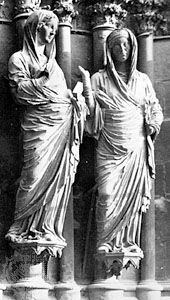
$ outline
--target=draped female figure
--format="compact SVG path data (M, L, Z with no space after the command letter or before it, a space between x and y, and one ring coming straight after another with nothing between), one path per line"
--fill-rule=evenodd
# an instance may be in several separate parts
M25 109L21 124L23 143L23 166L21 174L19 186L16 197L16 204L14 218L14 222L7 233L6 238L11 241L17 243L26 243L35 242L46 245L54 244L56 247L47 247L52 255L56 255L62 248L66 246L66 242L62 234L65 216L72 185L75 175L76 169L79 159L79 147L82 137L84 120L87 112L86 105L82 102L80 108L80 103L73 96L72 92L67 87L64 75L55 58L56 52L55 35L58 28L58 18L53 12L45 10L38 10L31 14L28 18L24 27L24 37L22 50L17 52L12 55L9 61L9 81L12 93L17 103L24 106Z
M163 119L162 110L153 88L150 80L147 75L137 70L137 41L135 35L127 28L113 30L107 38L106 43L105 56L106 60L104 69L100 70L91 77L91 86L89 82L88 73L80 67L84 84L84 91L86 98L90 98L93 106L93 113L90 118L87 128L89 133L93 135L97 140L96 157L96 176L97 190L98 194L96 204L97 246L97 251L114 251L133 252L137 253L142 257L143 253L140 247L140 237L142 217L142 213L148 209L151 198L151 194L152 180L155 176L154 153L154 141L160 130L160 126Z

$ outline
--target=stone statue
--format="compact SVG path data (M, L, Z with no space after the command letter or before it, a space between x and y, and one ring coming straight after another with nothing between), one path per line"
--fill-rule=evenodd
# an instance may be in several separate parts
M142 213L148 209L151 197L151 192L152 180L155 176L154 163L154 141L160 130L160 126L163 120L162 110L153 88L150 80L147 75L138 71L136 67L137 63L137 41L134 35L130 30L126 29L116 29L111 32L107 38L106 43L105 60L105 68L100 70L91 77L91 85L88 71L80 67L84 88L84 94L92 109L92 113L87 125L87 131L97 139L96 160L96 178L98 193L96 205L97 247L97 252L122 252L127 253L131 252L136 253L141 257L144 256L140 247L140 237L142 217Z
M23 151L24 161L19 186L16 197L16 205L14 217L14 222L7 233L6 238L13 243L30 243L35 242L41 244L53 244L57 247L49 248L53 255L57 255L58 250L66 246L66 242L62 234L66 211L72 184L74 180L76 169L79 159L79 145L81 141L83 131L84 119L86 117L87 107L82 100L81 106L78 100L74 98L72 92L68 90L63 72L55 60L56 50L55 39L55 35L58 28L58 17L51 11L42 9L34 12L28 17L24 27L24 37L22 50L17 52L12 55L9 61L9 81L12 93L17 103L25 107L24 115L21 121L21 125L23 141Z

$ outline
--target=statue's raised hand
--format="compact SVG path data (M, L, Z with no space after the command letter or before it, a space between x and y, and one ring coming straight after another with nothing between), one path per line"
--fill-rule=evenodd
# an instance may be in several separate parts
M82 81L84 79L90 79L90 75L89 71L84 69L83 67L79 66L78 67L82 77Z
M82 77L83 85L83 89L86 102L86 103L89 108L91 114L93 114L94 110L94 106L95 106L93 97L92 92L90 77L90 75L89 71L85 70L83 67L79 66L78 67L79 69Z

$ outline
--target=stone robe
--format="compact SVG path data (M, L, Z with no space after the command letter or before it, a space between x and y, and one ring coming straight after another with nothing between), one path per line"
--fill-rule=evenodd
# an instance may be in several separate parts
M11 227L6 237L11 240L17 243L26 243L35 241L44 245L44 250L46 246L52 255L57 255L57 251L61 254L61 249L67 245L62 233L67 206L79 159L79 146L82 138L84 122L87 110L84 102L80 103L72 98L71 91L68 91L65 79L62 71L55 59L55 41L46 48L46 55L39 55L36 50L36 44L32 30L28 25L25 29L24 45L22 50L13 54L9 61L9 80L12 92L17 103L25 106L25 111L21 123L23 142L23 166L19 186L16 197L16 205L14 217L14 223ZM45 79L41 77L42 72L48 67L49 75ZM50 247L50 244L56 245L56 247Z
M135 37L129 32L132 47L130 77L126 85L116 70L109 50L106 44L107 65L105 69L101 70L93 75L91 79L95 102L96 102L96 110L94 118L91 122L92 126L91 133L97 139L96 160L96 177L98 192L96 207L97 237L97 247L104 245L108 246L110 250L119 251L137 251L141 256L140 241L140 237L142 216L142 212L147 210L151 197L152 178L155 176L154 153L154 140L159 131L163 119L162 110L157 99L150 80L147 75L140 72L136 69L137 53L137 45ZM150 136L146 134L146 124L150 124L154 127L155 131L154 135Z

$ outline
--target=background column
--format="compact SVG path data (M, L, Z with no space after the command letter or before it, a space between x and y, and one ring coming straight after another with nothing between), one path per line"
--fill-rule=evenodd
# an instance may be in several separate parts
M60 260L60 283L56 284L55 289L55 293L58 300L80 300L80 289L76 284L74 280L74 229L73 206L73 196L71 193L70 197L67 210L64 228L64 237L66 238L67 246L63 251L62 256ZM72 24L71 26L72 19L75 15L74 7L71 1L54 1L53 6L54 11L59 18L59 27L57 43L57 61L64 73L66 79L67 87L71 89L71 32Z
M42 0L15 0L14 14L14 18L17 34L17 38L16 45L17 43L17 48L20 49L22 48L23 32L23 28L27 18L32 12L40 7L41 1Z
M137 288L137 295L140 300L150 300L154 299L159 300L161 297L161 291L162 287L156 282L155 277L155 207L154 196L155 198L154 189L154 181L152 184L152 194L150 206L147 212L143 214L142 231L142 236L141 247L144 253L144 257L141 262L141 277L140 282ZM153 35L152 31L143 33L138 36L138 43L139 49L138 66L139 70L147 74L150 78L153 84L153 75L154 71L153 60Z

